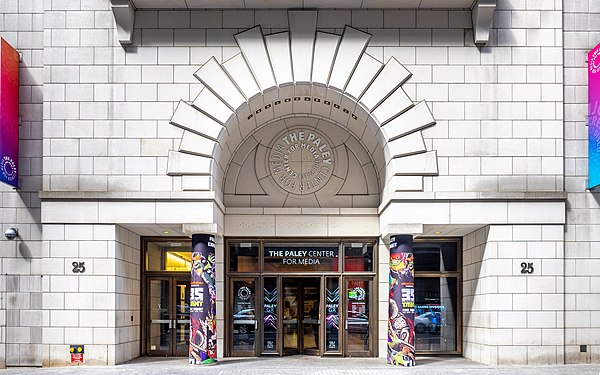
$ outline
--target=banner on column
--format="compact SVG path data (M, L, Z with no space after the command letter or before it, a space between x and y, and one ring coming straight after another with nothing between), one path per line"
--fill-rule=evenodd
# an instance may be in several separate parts
M410 366L415 366L414 325L414 271L413 240L411 235L396 235L390 237L390 267L389 290L389 312L388 335L388 364Z
M198 365L217 364L216 308L215 267L215 251L214 236L202 234L193 234L192 239L192 263L190 293L190 337L189 360L190 364Z
M600 44L599 44L588 53L588 184L587 189L593 189L600 185Z

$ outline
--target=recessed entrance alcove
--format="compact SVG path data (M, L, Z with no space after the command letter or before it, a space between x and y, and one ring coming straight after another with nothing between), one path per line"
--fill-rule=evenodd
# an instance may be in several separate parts
M226 206L241 207L375 207L379 204L379 184L378 173L371 155L360 140L352 133L331 121L310 116L291 116L269 122L254 132L241 143L227 166L224 188L224 202Z

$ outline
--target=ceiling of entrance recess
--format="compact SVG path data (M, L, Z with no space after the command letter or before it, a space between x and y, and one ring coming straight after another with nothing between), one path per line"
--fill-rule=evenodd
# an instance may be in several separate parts
M338 8L351 8L355 9L360 8L364 9L369 8L408 8L413 9L418 8L433 9L431 8L446 9L455 8L470 9L477 0L216 0L131 0L137 9L148 8L190 9L215 8L223 9L230 8L245 8L249 9L264 8Z

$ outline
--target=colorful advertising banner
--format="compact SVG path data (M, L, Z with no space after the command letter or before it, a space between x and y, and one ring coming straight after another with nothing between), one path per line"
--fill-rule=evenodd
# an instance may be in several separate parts
M396 235L390 237L390 268L389 291L389 312L388 335L388 353L387 358L388 364L407 366L416 366L415 356L414 307L414 272L413 239L411 235Z
M18 133L19 87L19 53L7 42L2 37L0 40L0 182L3 182L15 188L19 188L18 167L18 151L19 137Z
M190 364L198 365L217 364L216 306L215 249L214 236L203 234L193 234L192 239L192 263L190 293L190 339L189 360Z
M588 184L587 188L592 189L600 185L600 44L599 44L588 53Z

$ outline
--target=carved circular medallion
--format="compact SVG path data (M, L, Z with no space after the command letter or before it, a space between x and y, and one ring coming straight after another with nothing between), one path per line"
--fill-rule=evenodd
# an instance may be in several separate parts
M334 166L334 153L331 147L332 142L320 132L310 128L299 127L287 130L279 134L271 143L268 158L268 170L276 184L287 192L300 195L314 193L323 187L330 180Z

